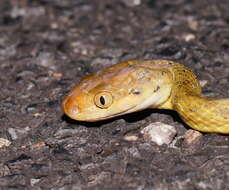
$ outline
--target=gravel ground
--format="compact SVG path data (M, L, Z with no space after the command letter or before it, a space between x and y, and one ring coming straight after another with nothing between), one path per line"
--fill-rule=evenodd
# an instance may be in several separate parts
M201 81L205 95L211 97L229 97L229 5L227 0L191 0L165 0L161 1L153 0L44 0L0 0L0 7L0 123L0 189L12 189L93 190L212 190L224 190L229 189L229 139L227 135L211 134L200 134L196 141L187 144L189 127L183 123L175 112L163 110L148 110L106 121L88 124L71 120L61 112L60 103L64 95L84 76L117 62L132 59L166 59L180 62L193 70ZM160 146L146 140L140 135L140 130L153 122L161 122L175 127L177 135L173 144Z

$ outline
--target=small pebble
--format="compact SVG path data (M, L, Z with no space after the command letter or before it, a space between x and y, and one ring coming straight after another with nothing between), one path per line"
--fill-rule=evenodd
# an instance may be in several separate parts
M56 64L54 55L52 53L46 52L41 52L38 56L36 60L36 64L40 65L47 68L54 70L56 70L56 65L54 64Z
M43 114L38 112L32 115L37 118L42 116Z
M200 80L200 86L203 87L208 83L208 80Z
M30 182L31 186L33 186L41 180L41 179L32 178L31 180L30 178Z
M10 135L12 139L12 140L16 140L18 137L15 129L13 128L8 128L8 132Z
M8 132L10 135L13 141L14 140L18 139L18 137L22 135L27 134L30 129L27 125L27 127L19 129L13 128L9 127L11 128L8 128Z
M189 28L195 31L198 30L199 26L199 23L197 21L190 19L188 22L188 24Z
M14 19L19 17L23 17L26 13L26 9L22 8L14 7L11 11L10 16Z
M124 2L126 6L131 7L137 6L141 4L141 0L123 0L123 4Z
M51 23L50 27L53 29L58 29L59 27L58 23L56 22L52 22L54 23Z
M185 133L183 137L184 137L184 145L189 145L187 146L194 144L199 141L201 141L199 140L203 137L202 133L201 133L198 131L190 129L191 130L189 130Z
M0 165L0 178L1 178L5 176L10 175L11 171L8 166L2 163Z
M124 138L124 140L131 142L134 142L138 140L138 136L136 135L125 135Z
M187 42L188 42L195 39L196 38L194 34L187 34L183 36L183 39Z
M141 159L141 155L138 149L134 146L129 148L124 148L125 152L131 155L132 158L136 158Z
M11 142L12 141L7 140L9 139L0 138L0 148L5 147L6 147L10 146Z
M42 141L38 141L40 142L35 143L32 147L36 149L37 148L41 148L47 145L46 144L46 143Z
M155 142L157 145L170 144L174 138L177 133L175 128L173 126L169 125L159 122L154 122L156 123L152 123L143 129L141 130L141 134L142 134L145 141L151 142Z
M62 73L52 72L51 71L51 75L55 78L57 79L61 79L63 76L63 74Z

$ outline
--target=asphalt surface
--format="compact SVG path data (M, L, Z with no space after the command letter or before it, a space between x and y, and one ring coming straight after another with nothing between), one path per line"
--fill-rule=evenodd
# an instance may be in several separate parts
M0 7L0 143L0 189L39 189L110 190L224 190L229 189L229 140L228 135L211 134L202 134L198 141L189 145L185 144L182 137L190 128L182 122L178 115L174 112L162 110L148 110L102 122L89 124L72 120L63 114L60 108L60 103L64 95L84 76L121 61L132 59L166 59L176 61L185 65L194 71L203 85L203 93L210 97L229 97L229 3L225 0L195 0L191 1L181 0L146 1L122 0L65 0L0 0ZM175 146L165 145L159 146L152 142L147 142L140 136L140 130L152 122L160 122L174 126L177 131ZM127 135L138 136L137 140L132 141L125 139Z

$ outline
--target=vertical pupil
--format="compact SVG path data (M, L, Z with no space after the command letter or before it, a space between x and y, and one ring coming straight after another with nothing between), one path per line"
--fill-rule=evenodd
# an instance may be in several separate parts
M100 103L103 105L105 105L105 99L102 95L100 98Z

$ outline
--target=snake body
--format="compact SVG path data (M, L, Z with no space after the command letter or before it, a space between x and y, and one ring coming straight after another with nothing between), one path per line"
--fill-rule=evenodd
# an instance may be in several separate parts
M66 115L76 120L87 121L94 121L103 120L125 114L134 112L148 108L168 109L177 111L183 120L191 127L197 130L204 132L229 133L229 99L220 99L204 97L201 92L201 87L197 78L194 73L183 65L172 61L162 60L133 60L122 62L104 69L94 74L88 76L81 80L79 84L75 86L65 98L62 103L62 109Z

